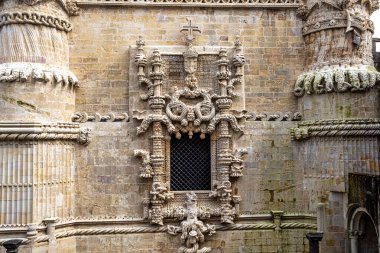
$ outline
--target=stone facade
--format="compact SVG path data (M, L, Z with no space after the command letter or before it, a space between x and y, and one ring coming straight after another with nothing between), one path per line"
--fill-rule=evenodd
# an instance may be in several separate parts
M294 0L138 1L0 0L0 106L3 116L0 122L0 235L0 253L13 241L21 253L58 252L236 252L309 252L307 232L323 232L322 252L378 252L379 208L379 145L380 123L377 87L380 77L374 66L372 47L373 24L368 17L378 6L378 0ZM171 138L192 138L193 135L210 136L211 190L178 192L171 190Z

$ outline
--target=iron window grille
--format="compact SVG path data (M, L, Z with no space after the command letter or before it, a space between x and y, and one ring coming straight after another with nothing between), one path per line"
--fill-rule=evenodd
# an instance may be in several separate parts
M209 134L203 139L200 138L200 134L194 134L191 139L183 133L182 138L178 139L173 136L171 137L170 146L170 189L174 191L207 190L211 190L211 142Z

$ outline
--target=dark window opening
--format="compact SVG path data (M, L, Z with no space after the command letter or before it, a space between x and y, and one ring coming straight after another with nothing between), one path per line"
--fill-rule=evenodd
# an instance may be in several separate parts
M208 135L203 139L200 138L200 134L194 134L191 139L183 133L181 139L176 139L174 135L171 138L170 170L170 187L171 191L207 190L211 190L211 157L210 136Z

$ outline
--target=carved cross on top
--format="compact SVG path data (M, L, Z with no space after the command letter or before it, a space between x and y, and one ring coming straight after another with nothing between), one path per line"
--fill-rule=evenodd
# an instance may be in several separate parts
M192 24L192 20L188 18L187 17L188 25L182 27L181 32L187 32L186 40L188 45L188 46L192 46L192 43L194 39L193 33L196 32L202 33L199 27L197 26L193 26Z

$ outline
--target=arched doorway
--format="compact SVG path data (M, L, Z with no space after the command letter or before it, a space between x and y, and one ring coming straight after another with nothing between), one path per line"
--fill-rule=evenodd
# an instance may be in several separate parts
M359 207L353 213L350 220L350 243L351 253L379 253L378 238L378 233L374 222L370 215L365 208Z

